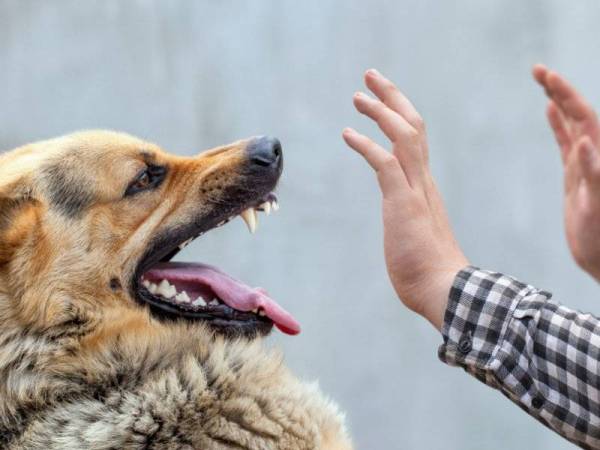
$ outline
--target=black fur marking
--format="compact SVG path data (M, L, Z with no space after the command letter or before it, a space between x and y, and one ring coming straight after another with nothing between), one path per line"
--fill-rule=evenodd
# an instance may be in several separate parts
M77 218L83 211L94 199L94 193L90 189L86 187L83 178L76 173L75 168L70 168L68 164L55 163L43 169L42 175L51 205L55 207L66 216L70 218Z
M8 445L18 433L19 432L8 429L4 429L0 428L0 448L6 448Z
M110 288L114 291L116 291L122 289L122 286L118 278L115 277L110 280Z

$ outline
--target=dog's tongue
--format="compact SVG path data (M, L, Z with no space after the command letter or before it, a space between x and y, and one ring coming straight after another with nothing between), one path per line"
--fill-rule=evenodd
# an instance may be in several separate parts
M197 285L200 292L205 290L204 286L210 287L219 298L230 307L240 311L248 312L259 308L263 310L266 316L270 318L279 329L286 334L295 335L300 332L300 325L295 319L260 288L251 288L213 266L197 263L190 263L171 262L158 264L145 274L148 278L156 280L167 279L172 285Z

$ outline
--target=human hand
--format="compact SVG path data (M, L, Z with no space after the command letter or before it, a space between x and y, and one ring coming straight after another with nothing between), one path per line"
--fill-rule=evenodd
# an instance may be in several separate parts
M362 155L376 172L383 198L384 248L388 273L397 294L406 306L428 319L437 329L441 329L450 289L456 273L468 264L452 233L442 199L434 183L428 164L428 148L423 120L410 102L394 85L375 70L368 70L365 75L365 83L379 100L374 99L363 93L354 94L354 105L359 112L373 119L391 142L392 152L387 151L367 137L347 127L343 132L343 137L348 145Z
M569 247L577 264L596 279L600 281L600 143L600 125L597 115L586 101L563 77L541 65L536 65L533 70L534 77L544 88L549 99L547 110L547 116L561 151L561 155L564 171L564 211L566 235Z

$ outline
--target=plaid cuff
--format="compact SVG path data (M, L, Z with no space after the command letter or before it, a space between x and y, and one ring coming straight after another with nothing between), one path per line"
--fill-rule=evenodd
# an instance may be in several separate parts
M489 364L499 349L508 328L509 321L521 299L534 288L505 275L481 270L471 265L458 273L451 288L442 331L444 342L438 350L438 356L444 362L450 365L464 367L475 375L489 369Z

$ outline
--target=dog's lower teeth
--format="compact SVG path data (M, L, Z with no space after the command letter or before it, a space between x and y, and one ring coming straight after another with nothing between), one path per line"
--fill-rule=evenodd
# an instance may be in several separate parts
M216 299L214 299L209 302L209 305L214 306L219 305L219 301Z
M177 292L176 288L172 285L165 279L163 279L158 286L156 293L166 298L171 298L176 296Z
M191 300L188 295L185 291L183 291L181 292L175 296L175 300L181 303L189 303Z
M264 316L266 315L264 311L263 310L259 310L258 313L259 316Z
M197 307L200 306L206 306L206 303L202 297L198 297L197 299L192 302L192 305Z

